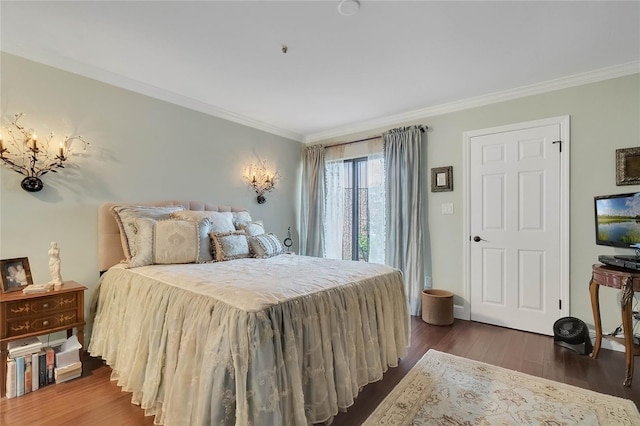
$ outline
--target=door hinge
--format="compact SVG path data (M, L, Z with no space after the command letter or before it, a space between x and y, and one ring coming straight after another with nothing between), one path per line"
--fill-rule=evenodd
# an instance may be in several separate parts
M559 151L561 154L562 150L562 141L559 140L557 141L552 142L552 144L559 144Z
M559 299L559 310L562 310L562 301L563 300Z

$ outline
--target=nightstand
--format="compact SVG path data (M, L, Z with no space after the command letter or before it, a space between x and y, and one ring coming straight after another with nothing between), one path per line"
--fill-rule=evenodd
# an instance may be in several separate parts
M5 397L7 346L8 342L28 337L43 335L66 330L68 338L76 327L78 339L84 350L84 293L86 287L74 281L65 281L62 289L41 293L24 294L20 291L0 294L0 397Z

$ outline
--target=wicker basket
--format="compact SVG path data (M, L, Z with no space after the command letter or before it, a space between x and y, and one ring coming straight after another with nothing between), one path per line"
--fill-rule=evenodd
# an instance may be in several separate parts
M453 293L445 290L428 289L422 291L422 318L426 323L434 325L450 325L454 322L453 311Z

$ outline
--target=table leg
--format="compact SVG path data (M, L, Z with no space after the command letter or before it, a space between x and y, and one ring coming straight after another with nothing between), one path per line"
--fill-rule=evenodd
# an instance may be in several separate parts
M79 350L80 360L84 360L84 354L86 350L84 347L84 325L81 325L76 327L76 336L81 346L81 349ZM70 338L73 334L73 329L66 329L67 339Z
M81 325L76 327L76 335L80 344L83 348L84 350L84 325Z
M8 356L7 342L0 342L0 361L1 359L0 366L0 398L6 397L6 378L7 370L6 372L7 365L6 361Z
M602 336L602 328L600 312L599 301L599 284L594 280L593 274L589 285L589 289L591 298L591 302L594 320L595 332L596 332L594 348L591 357L595 359L598 355L601 348Z
M77 327L77 331L76 334L79 342L82 347L81 346L80 353L80 359L84 361L84 354L86 353L87 349L85 348L84 339L84 325L82 325Z
M621 303L622 311L622 319L624 334L625 355L626 371L625 379L623 383L627 387L631 386L634 369L634 349L632 311L632 301L634 296L632 278L630 277L626 277L623 284L622 291L622 299Z

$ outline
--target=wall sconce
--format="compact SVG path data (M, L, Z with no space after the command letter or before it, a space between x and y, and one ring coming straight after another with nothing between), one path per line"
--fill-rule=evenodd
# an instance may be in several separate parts
M266 161L263 161L259 164L252 164L247 168L247 172L244 177L257 194L257 201L260 205L266 202L266 199L263 194L270 191L274 188L277 181L280 178L279 171L271 172L266 167Z
M74 141L78 140L83 143L84 151L89 144L81 136L65 137L59 144L57 152L52 152L50 146L53 142L54 136L52 131L44 141L39 140L36 132L32 129L27 129L17 122L24 114L20 113L14 115L9 127L4 127L10 139L6 142L0 134L0 159L5 166L25 176L21 183L21 187L28 192L37 192L43 188L43 183L40 177L49 172L57 173L57 168L64 168L64 164L73 153L72 146Z

